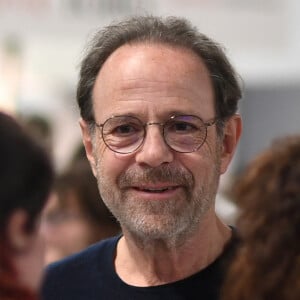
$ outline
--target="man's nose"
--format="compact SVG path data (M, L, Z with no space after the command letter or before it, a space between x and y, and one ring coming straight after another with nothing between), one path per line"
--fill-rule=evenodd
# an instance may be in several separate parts
M173 151L166 143L163 136L162 128L161 123L152 122L147 124L145 137L144 141L142 145L136 154L136 161L141 164L145 164L152 167L157 167L164 163L170 163L174 159L174 155Z

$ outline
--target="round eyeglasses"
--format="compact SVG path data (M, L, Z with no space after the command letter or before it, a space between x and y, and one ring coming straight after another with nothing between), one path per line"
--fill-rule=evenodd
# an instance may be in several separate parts
M157 125L162 127L162 132L165 143L172 149L177 152L184 153L189 153L197 151L205 142L207 135L207 127L214 125L217 120L216 118L209 122L205 122L199 117L192 115L179 115L173 116L163 123L153 122L144 123L139 119L137 117L124 115L126 116L114 116L108 119L102 124L95 123L97 127L101 128L102 137L104 142L109 149L117 153L124 154L128 154L137 150L144 142L146 134L146 127L152 125Z

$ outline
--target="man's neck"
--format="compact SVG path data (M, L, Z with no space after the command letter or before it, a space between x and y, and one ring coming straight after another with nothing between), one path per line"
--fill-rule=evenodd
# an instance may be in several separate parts
M208 266L222 253L225 246L231 236L231 229L220 221L214 213L213 217L208 218L200 224L196 232L179 245L173 242L160 240L146 240L137 239L124 229L124 235L118 243L115 264L116 271L120 278L128 284L136 286L151 286L164 284L180 280L196 273Z

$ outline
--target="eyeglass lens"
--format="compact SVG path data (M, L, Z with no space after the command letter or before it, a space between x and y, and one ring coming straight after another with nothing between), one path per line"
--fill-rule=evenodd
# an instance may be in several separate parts
M184 153L193 152L199 149L205 141L207 132L206 126L202 120L196 116L184 115L182 116L176 116L172 117L163 124L163 134L165 142L175 151ZM131 116L117 116L109 119L102 125L102 136L105 143L112 151L125 154L133 152L141 146L144 140L146 132L145 127L147 124L143 124L138 118ZM155 123L149 124L150 125L162 125Z

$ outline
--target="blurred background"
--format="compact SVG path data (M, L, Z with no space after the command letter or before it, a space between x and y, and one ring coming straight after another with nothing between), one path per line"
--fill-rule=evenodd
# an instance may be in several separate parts
M113 20L118 20L124 16L139 13L151 13L161 15L175 15L187 17L203 32L223 44L230 59L243 80L244 94L240 107L244 120L244 134L229 174L234 175L238 174L249 160L270 143L273 138L287 134L299 132L300 110L300 33L300 1L293 0L121 0L0 0L0 108L29 119L33 119L43 126L50 138L55 165L58 170L63 169L69 162L71 156L80 139L75 93L79 63L87 40L97 29Z

